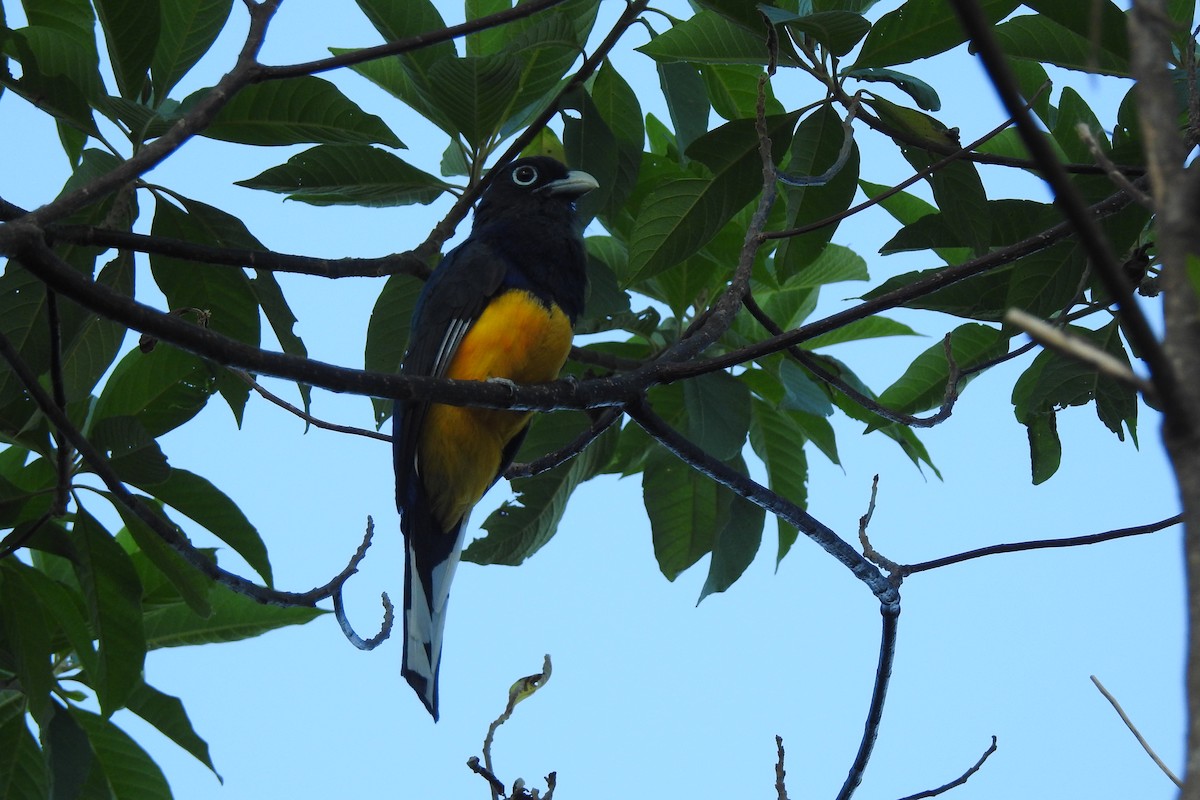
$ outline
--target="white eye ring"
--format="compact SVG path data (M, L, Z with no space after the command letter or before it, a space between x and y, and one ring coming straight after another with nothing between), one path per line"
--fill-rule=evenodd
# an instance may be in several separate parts
M536 168L528 165L523 165L512 171L512 181L519 186L525 187L533 184L538 179L538 172Z

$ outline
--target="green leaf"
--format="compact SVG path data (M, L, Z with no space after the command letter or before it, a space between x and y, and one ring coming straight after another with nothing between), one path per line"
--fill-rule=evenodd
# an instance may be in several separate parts
M590 89L593 106L617 141L616 154L616 169L605 194L606 201L600 212L610 218L620 213L637 183L645 137L645 128L640 105L636 93L613 66L606 61L601 67Z
M497 131L510 109L512 101L520 89L523 67L521 60L513 54L504 53L485 57L450 58L435 63L430 71L429 97L451 122L454 127L472 147L479 148Z
M1128 52L1116 52L1103 46L1098 46L1087 37L1065 27L1046 15L1021 15L995 27L993 32L998 42L1008 56L1051 64L1064 68L1130 78Z
M126 333L126 327L99 315L89 313L77 330L62 346L62 374L65 393L68 403L87 397L115 359ZM101 270L97 283L131 297L133 293L134 283L133 257L131 251L122 251Z
M61 640L57 635L51 644L56 653L71 650L91 682L98 673L99 664L93 642L94 637L84 616L85 603L77 587L68 586L37 569L21 569L24 581L44 613L53 619L65 640Z
M856 192L860 161L857 144L852 144L848 159L838 172L823 185L797 186L783 185L783 194L786 204L786 228L792 228L819 221L848 209ZM796 176L816 176L824 174L835 164L845 141L846 133L841 119L832 107L827 105L819 108L798 124L788 152L787 173ZM781 281L786 281L810 265L821 255L837 230L838 224L834 223L800 235L789 237L775 254L775 271Z
M813 13L801 14L779 13L770 14L773 23L786 23L789 29L796 33L808 36L820 43L832 54L839 57L845 56L867 35L871 27L870 23L860 14L844 10L817 11Z
M755 400L752 405L750 441L754 451L763 462L768 474L768 486L773 492L803 508L807 507L808 464L803 445L808 437L792 416L777 410L761 400ZM782 561L798 537L798 529L781 517L776 517L778 534L777 565Z
M44 284L16 262L9 260L6 265L4 273L0 278L0 331L9 341L31 371L41 375L49 369L49 350L48 319ZM24 388L7 361L0 362L0 409L24 398Z
M250 279L251 287L258 302L284 352L299 357L307 357L308 352L303 340L293 331L297 320L288 303L277 280L270 270L255 270L255 276ZM311 387L305 384L298 385L304 410L310 411Z
M98 131L91 109L92 103L104 94L94 36L90 24L84 32L68 26L60 27L37 25L31 21L31 26L15 31L8 31L4 48L5 55L21 64L21 79L14 79L8 69L0 71L0 83L59 120L88 135L96 135Z
M210 757L207 743L195 732L181 701L177 698L166 694L143 682L133 691L128 700L128 708L173 741L207 767L221 780L221 776L216 771Z
M949 378L949 369L943 344L939 342L922 353L909 365L904 374L880 395L879 402L886 407L910 414L937 407L942 403ZM970 322L957 328L951 334L951 348L955 362L960 370L966 370L1008 352L1009 337L996 328ZM973 376L959 378L957 389L959 394Z
M1031 455L1032 484L1037 485L1043 483L1055 474L1061 463L1062 449L1056 426L1056 414L1052 410L1031 415L1025 422Z
M941 101L936 91L933 87L916 77L895 70L883 68L861 68L842 72L843 76L871 82L886 82L895 85L911 97L922 109L933 112L941 110Z
M829 243L814 260L792 275L786 278L785 286L790 289L813 288L846 281L864 281L869 280L866 261L859 255L845 246Z
M162 14L158 0L95 0L96 11L103 30L111 63L120 93L124 98L135 99L142 93L158 41Z
M240 186L286 194L288 198L318 206L335 205L354 205L370 207L388 207L415 203L428 204L441 195L448 187L446 183L410 165L394 155L367 145L319 145L292 157L285 164L268 169L253 178L234 182Z
M141 800L171 800L172 795L162 771L149 755L124 732L108 719L73 706L69 711L79 725L86 733L95 757L95 764L114 798L135 797Z
M147 644L143 629L140 582L127 554L92 516L81 510L77 516L73 531L73 543L76 555L75 572L88 603L92 626L98 640L98 668L94 688L102 709L108 714L123 706L130 693L140 681Z
M817 416L828 417L833 413L833 407L822 385L809 376L809 372L791 359L780 362L779 377L784 393L778 404L780 408L789 411L798 411Z
M752 561L760 546L765 518L765 511L759 506L733 493L724 487L720 487L722 496L729 497L724 522L719 528L714 540L708 574L699 596L697 604L710 594L725 591L741 576ZM745 462L739 454L730 464L741 473L746 474Z
M379 117L365 112L331 83L321 78L305 76L250 85L239 91L218 113L211 124L200 133L210 138L252 145L285 145L305 143L332 144L381 144L395 148L405 147ZM211 90L203 89L189 96L182 104L181 111L186 112Z
M713 110L725 120L752 118L756 115L759 77L764 73L760 67L741 65L701 65L700 72ZM765 106L767 115L779 115L785 113L784 106L776 99L768 81L765 87Z
M199 358L166 345L160 345L150 352L130 351L117 365L105 385L92 414L93 423L107 418L125 416L136 417L150 437L157 437L187 422L201 410L215 390L214 380L209 369Z
M368 323L364 355L364 369L381 372L398 372L408 343L412 314L424 283L409 275L396 274L388 278L375 303ZM393 401L379 398L372 398L376 425L381 425L392 413Z
M39 725L44 725L49 718L52 692L56 682L52 671L50 630L37 595L24 573L33 569L11 559L0 561L0 631L2 642L0 650L5 655L6 667L15 674L30 712Z
M161 30L150 67L154 85L154 93L159 102L166 98L177 83L210 48L224 26L232 7L233 0L166 0L161 7Z
M750 423L750 394L746 385L723 371L704 374L682 382L687 437L718 460L729 461L740 453L745 443Z
M483 522L486 536L473 541L463 552L463 559L474 563L518 565L535 553L553 537L572 493L579 484L593 477L608 465L616 449L619 431L610 427L577 456L550 471L513 481L514 501L506 501ZM541 433L535 453L523 448L520 458L537 457L565 445L588 425L587 416L580 414L557 413L538 416L531 436ZM554 435L547 437L545 428L553 429Z
M612 190L617 182L622 160L621 145L589 94L578 91L569 102L579 110L579 118L568 117L563 123L564 139L563 148L566 162L592 175L599 184L599 188L588 193L576 203L576 207L579 224L586 227L587 223L609 204ZM639 162L641 151L640 145L636 150ZM626 196L633 185L626 185Z
M709 168L713 174L712 179L691 178L669 179L648 195L634 224L629 245L629 277L622 282L626 285L656 275L692 254L710 240L728 221L762 190L762 174L757 135L752 120L735 120L719 127L694 142L688 151L689 155ZM767 118L767 128L777 151L783 151L779 144L795 122L795 114Z
M236 504L224 493L205 478L180 468L173 468L167 480L146 489L162 502L187 516L226 543L260 575L269 587L273 582L273 575L266 547L259 533Z
M689 18L676 23L667 31L652 38L650 43L634 49L659 62L679 62L719 64L751 64L764 65L769 62L765 31L757 36L714 12L701 9Z
M695 64L669 62L656 64L660 86L667 105L674 132L675 144L679 151L686 151L692 143L708 132L709 104L705 85ZM678 159L682 165L687 163L687 158L679 154Z
M148 609L144 618L147 648L151 649L228 642L252 638L281 627L306 623L327 612L317 608L268 606L261 604L218 584L213 584L210 589L209 601L214 613L207 617L198 616L183 602Z
M48 724L40 732L50 779L50 795L51 799L86 797L83 789L95 765L95 757L87 734L76 721L73 715L63 706L55 702L52 706L52 713Z
M661 572L670 582L712 549L719 512L718 484L668 453L656 448L646 462L642 480L644 501L651 526L655 554Z
M0 723L0 797L17 799L22 798L47 798L49 788L45 762L36 741L30 732L23 715L15 715Z
M967 37L961 28L952 7L943 0L908 0L899 8L884 15L872 27L852 68L884 67L908 63L944 52L966 41ZM980 9L993 24L1007 16L1020 4L1018 0L980 0Z
M874 315L862 319L856 320L827 333L815 337L804 342L804 348L811 350L817 350L821 348L846 342L893 336L915 336L919 334L909 326L881 315Z
M376 60L354 65L351 69L412 108L421 116L439 127L457 141L459 130L457 125L429 99L427 87L428 81L422 72L424 62L414 58L419 54L440 50L442 45L448 46L453 55L453 43L444 42L437 45L392 58ZM329 48L332 55L340 55L354 51L349 48ZM395 6L400 4L388 3Z
M1063 3L1052 0L1029 0L1025 5L1045 18L1052 20L1088 42L1097 58L1102 52L1115 61L1129 61L1130 47L1127 31L1128 22L1126 14L1111 0L1091 0L1087 3Z
M208 604L208 591L209 579L190 564L158 535L149 525L113 496L105 494L120 515L128 535L136 543L141 555L165 577L183 600L199 615L206 616L212 612ZM178 532L181 537L187 538L179 528L171 522L151 500L143 497L141 502L164 523Z

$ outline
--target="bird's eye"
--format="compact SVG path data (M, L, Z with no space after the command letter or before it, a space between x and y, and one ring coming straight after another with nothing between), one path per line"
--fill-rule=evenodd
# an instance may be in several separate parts
M520 186L530 186L538 179L538 171L534 167L527 165L523 165L512 171L512 178L515 183Z

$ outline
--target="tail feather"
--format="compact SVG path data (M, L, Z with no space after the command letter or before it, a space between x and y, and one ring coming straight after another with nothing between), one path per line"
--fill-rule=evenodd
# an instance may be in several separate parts
M433 553L428 547L429 537L414 536L405 524L407 551L403 625L405 632L402 674L418 695L436 722L438 718L438 681L443 637L450 586L458 564L467 521L465 516L452 532L435 531L439 546ZM447 542L453 545L448 552L444 549Z

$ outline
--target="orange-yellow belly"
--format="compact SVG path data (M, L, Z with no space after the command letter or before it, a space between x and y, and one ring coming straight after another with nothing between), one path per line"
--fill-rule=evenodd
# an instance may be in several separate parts
M419 446L420 473L435 515L445 531L451 528L476 504L496 477L504 448L526 423L529 413L432 404L427 412ZM512 289L493 299L467 332L444 376L461 380L507 379L517 383L540 383L556 379L570 349L572 332L569 320L559 308L549 308L527 292Z

